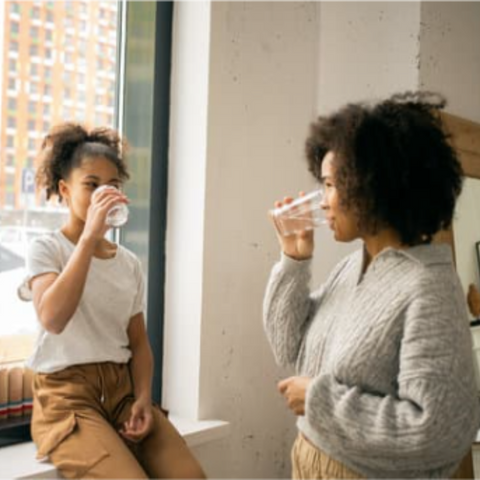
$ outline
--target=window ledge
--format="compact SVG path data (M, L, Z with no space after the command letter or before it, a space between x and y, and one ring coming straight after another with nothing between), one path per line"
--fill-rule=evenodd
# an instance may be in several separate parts
M26 442L19 444L0 448L0 452L1 478L17 479L44 478L60 478L56 469L49 461L40 461L36 460L36 449L33 442ZM169 418L184 438L189 446L192 447L223 438L229 434L230 426L228 422L213 420L194 421L169 415Z

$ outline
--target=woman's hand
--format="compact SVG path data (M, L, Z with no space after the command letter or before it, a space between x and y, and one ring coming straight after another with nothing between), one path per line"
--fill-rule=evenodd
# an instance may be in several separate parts
M137 443L144 439L149 434L153 427L153 419L152 406L150 401L139 399L134 402L132 406L129 420L127 420L119 431L122 436L128 440Z
M83 236L86 238L91 238L97 241L103 239L110 227L106 223L106 217L109 210L115 205L119 203L127 203L128 199L121 191L114 187L110 188L107 188L97 193L93 192L90 205L88 209L83 232Z
M277 386L280 393L285 397L288 407L297 415L302 417L305 413L305 405L306 391L311 381L310 377L293 376L279 382Z
M279 231L272 216L271 217L275 227L280 246L284 254L296 260L305 260L312 257L314 249L314 234L313 230L303 231L286 236L282 235ZM285 197L282 203L279 201L275 202L275 208L279 208L294 201L292 197ZM304 193L300 191L300 196L304 196Z

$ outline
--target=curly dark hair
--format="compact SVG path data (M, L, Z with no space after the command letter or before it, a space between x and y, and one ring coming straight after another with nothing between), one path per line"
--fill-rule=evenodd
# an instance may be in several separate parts
M59 190L59 180L67 180L72 170L80 165L84 158L103 157L108 159L117 167L121 181L129 179L129 175L124 157L128 145L115 130L105 127L96 128L89 130L81 124L71 123L63 123L53 127L43 140L39 154L41 161L37 174L37 181L40 186L46 188L46 195L48 200L52 195L57 195L62 200Z
M434 234L451 225L457 198L461 192L463 181L463 171L456 153L449 141L449 136L443 128L439 111L445 107L446 101L442 95L429 92L407 92L402 94L396 94L384 101L371 105L364 103L349 104L329 116L319 118L311 125L305 148L309 169L315 178L321 181L321 164L326 153L332 151L335 155L336 176L335 181L341 205L356 212L360 231L374 234L386 226L397 231L404 245L430 243Z

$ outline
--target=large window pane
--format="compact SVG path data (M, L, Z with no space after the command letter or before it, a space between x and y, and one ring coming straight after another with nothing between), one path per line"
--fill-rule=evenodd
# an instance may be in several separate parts
M0 34L1 38L0 85L1 104L0 119L0 366L7 362L19 361L28 354L37 325L32 306L17 299L16 289L25 274L24 261L29 241L51 229L59 228L67 213L63 207L54 202L47 203L43 193L35 187L34 180L37 163L36 154L44 135L51 126L65 120L78 121L88 126L114 126L117 110L116 104L113 100L117 86L118 3L114 1L70 1L42 2L6 0L0 3ZM100 28L95 28L90 19L102 19ZM102 94L97 90L96 83L102 81Z

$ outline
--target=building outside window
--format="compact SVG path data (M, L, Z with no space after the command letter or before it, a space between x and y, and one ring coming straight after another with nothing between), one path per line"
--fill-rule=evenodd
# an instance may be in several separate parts
M2 308L0 319L0 368L6 363L19 360L24 354L16 355L6 344L14 338L25 338L25 346L16 351L28 354L37 325L32 305L16 300L15 288L24 273L23 265L29 241L34 237L60 225L65 217L65 208L53 202L47 206L44 201L44 195L32 182L32 175L38 166L36 155L43 136L51 126L63 120L79 121L86 124L94 125L94 118L99 108L108 112L113 123L115 118L116 104L97 105L84 91L78 90L69 73L68 88L63 82L65 67L60 55L53 55L52 45L45 47L45 41L52 40L53 34L47 23L58 19L55 35L65 36L62 30L66 16L65 3L72 4L68 14L75 25L81 12L70 2L36 2L25 0L21 2L6 0L0 2L1 16L0 32L3 48L0 52L2 64L9 66L0 70L1 99L0 104L0 157L7 160L1 164L8 167L8 175L3 167L0 171L0 252L8 251L11 258L19 258L17 263L0 262L0 304ZM70 108L66 117L62 118L66 87L74 99L80 96L83 100L81 109ZM99 40L90 37L85 47L92 52L87 70L95 67L93 47ZM8 92L18 82L26 84L25 95L8 96ZM91 2L88 8L94 17L99 11L98 2ZM69 37L75 46L79 42L78 31L69 31ZM105 32L118 38L117 23L111 31ZM116 80L117 65L112 63L110 72ZM42 115L42 122L37 121L36 114ZM118 6L117 2L112 2L115 13ZM51 62L42 68L42 60ZM8 58L13 51L18 57ZM69 61L73 61L75 57L70 53ZM7 318L15 318L15 322L6 321ZM20 24L25 35L20 35ZM9 77L14 71L15 77Z

